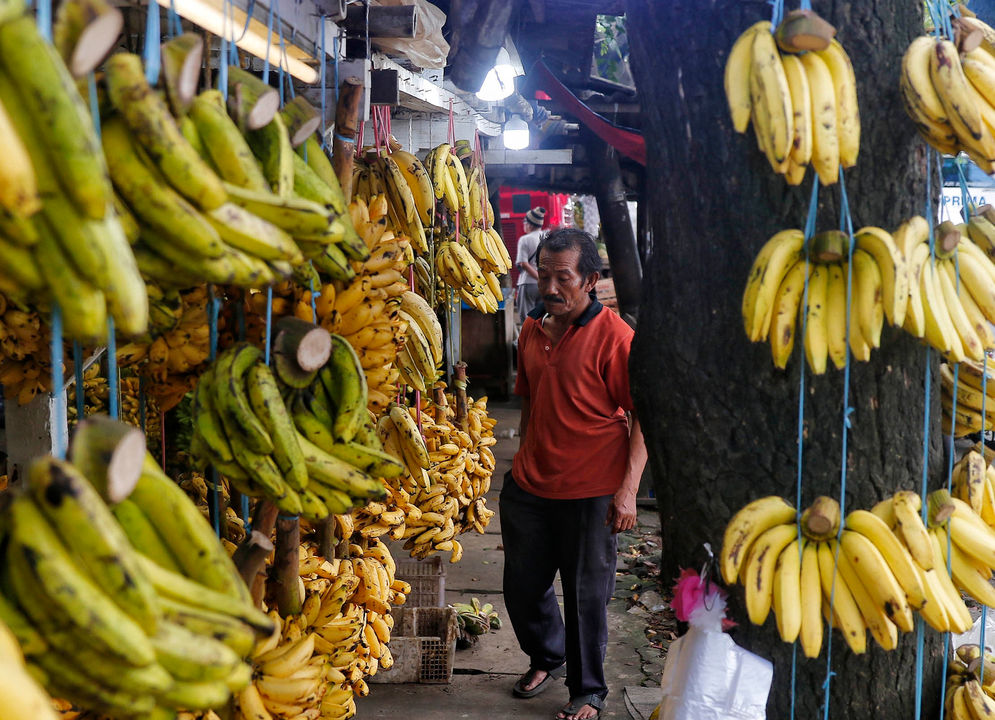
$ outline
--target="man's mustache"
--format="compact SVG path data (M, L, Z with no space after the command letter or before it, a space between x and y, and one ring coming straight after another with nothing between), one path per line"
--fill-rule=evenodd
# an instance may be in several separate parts
M561 298L554 296L544 296L543 299L544 303L548 304L553 303L558 303L562 304L564 302Z

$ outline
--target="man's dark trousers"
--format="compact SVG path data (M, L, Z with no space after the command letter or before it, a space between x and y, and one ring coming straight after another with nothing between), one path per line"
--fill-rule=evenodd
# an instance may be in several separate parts
M572 500L547 499L536 496L520 488L508 473L499 498L504 552L504 597L515 633L522 650L530 657L530 668L548 671L567 663L567 684L571 698L594 693L603 698L609 693L604 677L604 663L607 641L607 604L614 591L617 552L616 537L605 523L612 496ZM563 591L564 614L562 618L552 584L559 569Z

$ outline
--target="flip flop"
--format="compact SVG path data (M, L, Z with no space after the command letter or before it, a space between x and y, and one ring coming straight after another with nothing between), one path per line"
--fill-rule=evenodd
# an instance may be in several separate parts
M531 668L521 677L516 682L513 687L512 693L515 697L522 698L531 698L536 696L545 690L550 681L564 677L566 673L566 669L565 664L547 671L546 677L537 685L529 690L525 690L524 687L538 669Z
M589 705L596 710L596 714L592 720L596 720L601 717L601 712L604 707L605 700L599 696L594 694L570 698L567 706L559 711L554 716L554 720L559 720L572 715L576 715L585 705Z

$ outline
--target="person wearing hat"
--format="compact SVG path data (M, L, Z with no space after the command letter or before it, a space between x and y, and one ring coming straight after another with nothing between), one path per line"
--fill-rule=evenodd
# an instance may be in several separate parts
M523 229L525 234L518 239L516 265L519 271L517 285L516 302L519 326L523 323L528 315L536 305L539 299L537 285L538 274L535 257L542 234L542 228L546 212L545 207L534 207L526 213L523 223Z

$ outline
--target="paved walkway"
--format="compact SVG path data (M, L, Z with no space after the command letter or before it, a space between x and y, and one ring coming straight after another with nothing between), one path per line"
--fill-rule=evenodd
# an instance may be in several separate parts
M473 533L459 537L465 548L461 563L446 566L446 602L468 602L476 596L482 604L492 602L505 624L501 630L481 637L474 648L457 652L451 685L371 684L370 696L358 701L358 719L406 717L414 720L510 718L549 720L568 698L565 686L558 684L532 700L515 699L510 692L515 679L527 669L527 659L519 649L502 598L503 555L499 514L493 517L485 535ZM625 688L636 703L640 688L658 687L662 666L662 650L652 645L646 631L653 619L661 615L632 602L641 592L643 601L658 605L656 580L648 580L632 565L639 565L659 550L650 538L658 533L659 520L654 508L640 509L638 531L620 536L620 560L616 595L609 607L610 638L606 663L610 692L603 718L645 718L640 712L630 713L623 698ZM503 437L494 448L497 464L487 506L497 512L501 481L518 446L518 439ZM514 407L494 405L490 411L500 421L496 429L499 437L518 425L518 411ZM643 714L654 693L644 694L640 701ZM397 558L404 557L399 544L394 550ZM652 640L668 640L658 634Z

